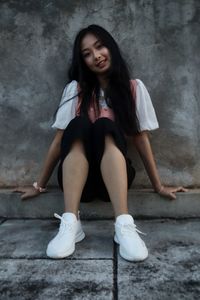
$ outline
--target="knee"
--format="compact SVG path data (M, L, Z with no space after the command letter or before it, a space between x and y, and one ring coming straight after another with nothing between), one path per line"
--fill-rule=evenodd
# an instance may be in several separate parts
M64 159L69 152L73 150L80 153L84 153L88 160L89 160L90 154L90 147L89 143L91 136L91 122L85 117L80 116L82 117L75 117L69 124L65 130L62 138L61 147L61 158Z
M74 140L71 146L71 149L69 150L80 153L84 153L85 155L85 150L83 142L81 139L78 139Z
M105 136L105 149L109 147L114 145L115 147L115 141L112 135L110 134L106 135Z
M115 122L107 118L100 118L95 122L94 127L94 132L93 130L94 136L94 144L97 149L101 143L101 155L98 157L102 157L103 153L108 149L112 150L115 148L117 148L125 155L127 151L127 146L126 141L122 133L118 127Z

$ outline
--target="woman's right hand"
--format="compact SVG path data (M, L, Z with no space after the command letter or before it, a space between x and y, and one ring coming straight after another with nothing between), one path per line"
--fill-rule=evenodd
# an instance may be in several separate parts
M24 200L35 197L39 196L40 193L41 192L33 187L19 187L15 189L14 188L13 192L22 193L21 198L23 200Z

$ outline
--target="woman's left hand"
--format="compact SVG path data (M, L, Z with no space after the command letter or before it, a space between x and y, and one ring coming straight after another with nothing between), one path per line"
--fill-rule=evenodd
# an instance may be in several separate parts
M174 193L179 192L186 192L189 190L181 186L179 187L168 187L162 186L157 193L162 196L168 198L172 200L176 199L176 194Z

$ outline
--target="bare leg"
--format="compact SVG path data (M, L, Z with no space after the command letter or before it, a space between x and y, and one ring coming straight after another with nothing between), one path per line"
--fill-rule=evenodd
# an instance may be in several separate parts
M64 196L65 212L69 212L73 213L77 216L82 192L87 179L88 171L89 167L88 162L86 158L84 148L82 142L78 139L73 145L70 151L66 157L63 163L63 186Z
M115 218L119 215L128 213L127 200L127 178L126 163L123 155L116 145L112 137L110 135L105 137L105 150L102 159L100 167L102 174L102 176L109 194L115 213Z

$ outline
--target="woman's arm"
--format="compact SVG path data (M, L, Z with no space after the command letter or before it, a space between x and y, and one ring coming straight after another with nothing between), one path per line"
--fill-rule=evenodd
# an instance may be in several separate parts
M60 149L61 141L63 134L64 131L62 130L57 130L56 134L50 146L45 159L44 164L42 168L41 173L38 179L38 186L43 187L45 187L53 171L59 160L60 156Z
M64 130L57 130L57 131L53 140L50 146L45 159L40 175L37 182L39 187L45 187L48 181L51 176L53 171L59 160L60 156L60 149L61 141L63 134ZM33 197L34 197L40 194L38 190L33 187L20 187L18 188L13 191L20 192L22 193L21 199L25 199Z
M177 192L181 192L179 191L185 192L188 190L182 187L166 187L162 185L158 172L152 150L148 136L148 133L145 131L142 132L134 136L133 139L134 144L143 162L148 175L155 191L161 195L167 197L171 199L175 199L176 197L174 193Z

